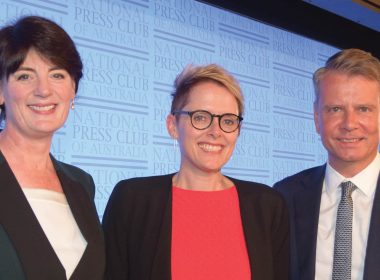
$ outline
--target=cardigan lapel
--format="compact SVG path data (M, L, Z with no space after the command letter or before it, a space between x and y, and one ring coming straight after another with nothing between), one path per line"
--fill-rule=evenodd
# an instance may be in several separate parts
M17 181L4 157L0 151L0 180L1 184L0 193L0 222L5 229L18 255L25 274L27 279L41 279L46 278L58 280L62 279L66 279L64 269L50 244Z
M325 175L325 165L319 167L308 177L302 178L300 183L301 189L294 196L294 217L293 217L295 225L295 237L297 241L297 258L300 275L300 279L314 279L315 275L316 248L317 238L318 224L320 204L322 188Z

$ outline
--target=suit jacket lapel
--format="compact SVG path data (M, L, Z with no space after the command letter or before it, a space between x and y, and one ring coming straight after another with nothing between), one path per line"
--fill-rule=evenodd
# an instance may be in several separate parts
M314 279L315 274L316 249L318 226L319 214L321 195L325 172L325 165L319 167L308 177L303 178L300 183L301 187L299 191L294 196L294 201L292 204L294 208L295 237L297 241L297 260L300 273L300 279Z
M0 179L1 185L0 194L0 221L7 232L18 255L27 279L40 279L48 277L50 279L66 279L64 269L49 242L31 208L12 171L0 152Z
M380 177L379 177L375 193L372 210L369 232L368 237L366 253L363 280L374 280L379 279L380 273L379 258L380 260L380 233L379 235L380 229Z

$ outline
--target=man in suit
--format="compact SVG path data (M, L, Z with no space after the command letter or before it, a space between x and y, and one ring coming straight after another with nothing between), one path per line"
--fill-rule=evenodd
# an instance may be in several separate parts
M314 119L316 129L328 154L328 160L326 164L306 170L282 180L273 186L285 196L289 207L291 223L291 251L292 279L308 280L313 279L323 280L328 279L363 279L367 280L380 279L380 266L377 262L380 258L380 189L379 185L380 157L378 150L379 141L380 95L380 61L369 53L356 49L348 49L339 52L328 59L325 66L315 72L313 78L315 90Z

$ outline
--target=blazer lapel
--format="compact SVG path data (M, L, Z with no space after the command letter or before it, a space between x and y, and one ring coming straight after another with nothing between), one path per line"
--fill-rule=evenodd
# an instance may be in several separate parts
M153 262L151 275L150 279L155 280L171 280L171 248L172 226L172 176L175 174L171 174L167 176L166 175L163 184L165 190L162 194L161 200L164 206L163 220L159 222L161 223L156 250L155 255Z
M379 177L375 193L372 210L369 232L368 237L366 253L363 280L374 280L379 279L380 273L379 258L380 260L380 198L380 177Z
M300 272L300 279L314 279L315 274L316 249L319 214L321 195L325 172L325 165L318 167L309 177L305 177L300 181L301 188L294 196L294 201L292 204L294 207L294 217L295 237L297 241L296 246L298 267Z
M93 217L97 217L96 209L84 187L80 182L73 180L71 176L61 167L59 162L52 158L61 184L72 213L75 220L84 238L87 242L86 248L79 262L70 279L96 279L97 274L92 272L97 271L96 267L100 267L102 264L97 262L102 258L101 252L102 253L104 249L102 246L103 242L103 238L99 223L99 221Z
M245 186L237 183L237 181L232 178L230 178L234 183L238 192L239 200L239 204L242 222L246 243L250 266L251 274L251 279L264 279L268 278L266 270L266 266L265 262L268 258L264 257L267 253L268 248L266 248L261 244L265 244L259 239L263 236L262 229L259 222L258 215L258 211L260 211L260 202L257 201L257 197L255 195L251 195L249 192L245 192Z
M53 279L57 280L62 279L66 279L64 269L50 244L18 183L13 173L2 154L0 152L0 180L1 184L0 193L0 222L5 229L18 255L25 274L27 279Z

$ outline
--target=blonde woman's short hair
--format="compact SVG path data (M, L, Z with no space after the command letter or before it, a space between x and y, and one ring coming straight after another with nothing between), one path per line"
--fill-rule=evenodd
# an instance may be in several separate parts
M239 115L242 116L244 112L244 99L238 81L226 70L220 66L215 64L207 64L209 65L197 66L189 65L185 67L183 71L177 76L174 82L174 91L172 95L171 113L177 110L181 110L187 103L189 97L189 93L192 88L196 85L201 82L208 81L214 82L224 87L234 96L236 100L238 105Z

